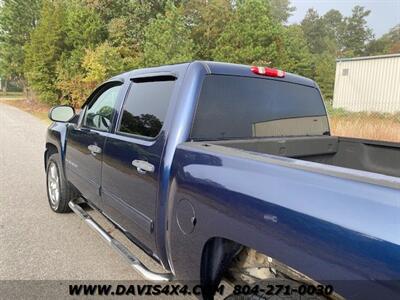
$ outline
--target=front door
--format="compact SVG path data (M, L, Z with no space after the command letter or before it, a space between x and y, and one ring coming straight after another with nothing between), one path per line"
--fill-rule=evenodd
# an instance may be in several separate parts
M77 124L69 126L68 131L66 153L66 174L69 181L78 189L82 196L101 209L100 187L101 183L101 168L104 146L106 135L110 128L115 114L115 108L121 86L121 82L112 82L106 84L95 91L87 105L83 109L83 116Z
M105 145L102 175L102 195L104 206L104 213L126 230L133 238L143 246L153 252L155 251L155 244L154 227L156 212L156 203L158 191L159 170L163 148L165 143L165 136L163 126L164 121L175 83L175 77L169 76L150 77L133 80L129 89L115 132L108 137Z

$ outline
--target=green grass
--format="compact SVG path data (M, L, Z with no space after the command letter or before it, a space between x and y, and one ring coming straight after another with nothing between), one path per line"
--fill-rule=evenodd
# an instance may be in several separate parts
M351 112L346 110L342 108L333 108L331 103L329 103L325 102L325 106L326 106L329 117L336 118L346 118L363 119L372 118L376 119L389 120L400 123L400 112L392 113L369 112Z

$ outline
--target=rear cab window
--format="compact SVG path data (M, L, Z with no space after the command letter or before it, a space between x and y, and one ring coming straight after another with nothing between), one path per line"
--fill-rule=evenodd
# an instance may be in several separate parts
M197 107L191 133L191 140L213 140L259 138L264 137L322 135L330 133L326 112L321 95L317 88L279 80L250 77L223 75L207 75L204 80Z
M154 77L133 79L128 93L125 100L122 111L122 115L118 130L118 133L137 136L149 139L153 139L157 137L160 132L163 125L169 104L171 100L176 78L172 76L158 76Z

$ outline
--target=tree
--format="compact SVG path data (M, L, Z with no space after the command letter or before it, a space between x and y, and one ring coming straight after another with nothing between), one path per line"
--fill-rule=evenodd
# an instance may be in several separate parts
M191 37L195 44L195 56L197 59L212 60L212 51L216 48L216 43L224 29L226 23L228 22L232 15L232 10L231 1L227 0L212 0L208 1L200 0L194 0L192 1L188 1L185 6L185 15L188 21L191 31Z
M63 1L44 1L40 16L40 20L36 28L32 31L30 43L26 45L25 50L26 57L25 62L24 69L29 83L34 90L43 101L52 104L58 103L60 93L55 84L57 76L56 69L56 62L60 59L65 45L64 43L65 35L63 31L63 23L65 22L64 5Z
M257 64L276 67L316 79L328 99L331 92L334 78L334 61L337 56L369 55L400 52L400 29L398 25L382 37L371 41L372 34L366 23L369 11L359 6L354 7L351 17L343 17L339 11L332 9L320 17L314 8L309 10L300 25L286 25L287 21L294 9L288 0L150 0L146 1L116 0L2 0L0 6L0 76L24 82L25 77L40 99L49 103L70 103L76 106L83 102L93 87L110 76L121 71L139 67L181 62L194 59L217 60L249 64Z
M321 52L328 51L334 55L339 55L343 49L343 36L345 29L345 25L343 16L338 10L332 9L328 11L328 12L324 14L322 18L327 35L327 37L325 40L326 44L326 48Z
M65 10L66 8L64 26L66 50L88 48L92 48L104 41L107 37L107 28L99 13L89 6L85 5L85 0L70 0L65 3Z
M365 54L367 56L379 55L386 54L389 52L390 42L390 40L382 36L381 38L372 40L366 45Z
M332 9L327 12L323 16L319 16L316 10L312 9L309 9L301 24L306 39L312 54L321 54L327 52L331 53L334 56L340 56L345 47L344 44L344 35L346 28L346 20L338 10Z
M271 11L269 5L266 5L266 2L261 0L249 0L240 2L237 5L230 20L226 24L222 33L216 44L216 48L213 51L213 58L217 60L248 64L274 65L278 61L279 49L283 44L282 34L284 29L280 24L274 21L270 16Z
M62 31L64 34L64 46L60 58L55 62L56 66L56 79L55 86L61 92L60 101L64 103L72 104L76 106L82 103L94 85L84 82L86 71L83 64L87 49L94 49L107 38L107 27L101 18L100 14L92 7L87 5L85 0L72 0L65 3L65 21L63 22Z
M300 25L292 25L285 28L283 32L283 47L280 47L278 59L276 63L276 67L295 73L305 76L309 77L313 76L313 72L312 57L305 39L304 34Z
M311 53L316 54L322 53L327 47L327 36L328 32L323 19L319 15L315 9L309 9L301 23L301 26Z
M290 17L295 10L295 7L290 6L290 0L269 0L269 2L271 9L271 15L277 22L282 23L282 24L287 22L289 17Z
M339 11L333 9L329 11L322 17L318 15L317 11L313 9L309 9L305 17L301 23L302 28L308 43L311 53L316 54L321 54L327 51L336 56L347 56L362 55L365 50L368 41L373 37L371 29L367 25L366 18L371 12L360 6L354 6L351 17L343 17Z
M182 7L176 7L173 3L169 3L166 11L164 15L159 14L145 29L145 40L143 46L143 65L147 66L151 66L163 64L169 64L187 61L193 59L194 49L194 44L190 36L190 30L185 20Z
M40 8L41 0L1 0L0 15L0 76L8 80L14 80L24 87L25 83L24 71L23 69L25 58L23 47L30 39L30 34L37 24Z
M105 80L110 77L119 73L124 69L124 61L121 55L116 47L113 47L106 41L93 50L87 50L83 61L83 67L86 71L85 81L90 82L97 84Z
M367 26L366 19L370 12L359 6L353 8L352 16L348 17L343 17L339 11L333 9L329 11L321 17L314 9L310 9L301 23L302 28L310 51L313 55L309 63L311 68L309 76L316 80L327 100L332 100L335 71L335 59L339 56L351 56L363 54L368 41L372 36L371 30Z
M119 48L121 53L126 57L130 56L136 60L138 60L141 55L144 39L145 29L150 22L156 18L157 14L165 15L165 9L164 1L159 1L156 6L152 1L129 1L123 4L123 9L116 15L114 15L108 22L108 40L112 46Z
M325 100L330 101L333 99L333 94L335 75L335 66L336 62L335 57L328 52L323 53L318 55L314 58L315 64L315 73L313 77L318 84L325 99Z
M98 46L94 49L86 49L84 53L77 55L78 59L71 65L76 65L81 71L74 73L72 73L65 71L67 69L60 68L58 76L57 86L62 92L61 101L77 107L81 105L91 93L93 89L108 78L121 72L127 68L126 61L121 55L118 48L112 46L106 41ZM70 55L72 61L74 61L74 55Z
M400 24L397 24L396 26L391 29L387 35L388 39L390 40L390 44L389 48L388 53L399 53L400 51Z
M333 89L335 73L335 60L337 56L341 54L344 48L343 41L343 36L345 29L345 22L344 18L340 12L333 9L321 16L314 10L310 9L301 23L301 26L304 32L306 41L309 46L310 51L313 55L309 60L310 72L308 76L314 79L318 84L326 100L331 101L333 94Z
M379 38L371 41L366 45L365 55L378 55L383 54L400 53L400 24L397 25L390 29L390 31Z
M359 56L363 54L366 48L367 42L371 40L373 37L372 31L367 25L366 17L370 14L370 10L365 10L365 8L360 6L355 6L352 11L352 16L345 18L345 28L343 36L343 54L349 56Z

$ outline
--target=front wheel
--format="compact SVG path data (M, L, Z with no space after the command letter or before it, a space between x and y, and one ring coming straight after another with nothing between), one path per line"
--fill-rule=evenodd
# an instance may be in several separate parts
M47 194L50 207L54 212L59 213L63 213L70 212L70 207L69 209L68 202L73 198L73 192L70 187L62 172L61 162L57 153L50 155L47 164L46 172L47 182Z

